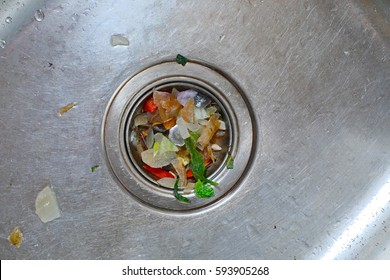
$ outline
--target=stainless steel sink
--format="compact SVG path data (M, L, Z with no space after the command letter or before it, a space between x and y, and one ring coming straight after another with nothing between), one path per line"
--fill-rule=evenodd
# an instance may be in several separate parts
M215 1L31 1L1 1L0 4L0 120L0 259L334 259L390 259L390 252L390 3L386 1L273 1L269 0ZM194 61L201 61L222 72L241 89L245 99L253 110L254 148L245 174L235 186L235 191L211 206L189 213L158 211L139 202L117 183L107 163L101 138L103 116L110 99L122 82L151 65L174 60L178 52ZM61 210L61 217L44 225L36 214L34 203L38 193L48 184L54 187ZM25 238L19 249L8 243L8 236L16 225L22 229ZM111 34L126 36L130 45L113 47L110 43ZM76 101L77 106L59 117L57 109ZM245 108L236 108L236 115L243 116ZM91 166L100 165L93 173ZM239 134L241 140L248 136Z

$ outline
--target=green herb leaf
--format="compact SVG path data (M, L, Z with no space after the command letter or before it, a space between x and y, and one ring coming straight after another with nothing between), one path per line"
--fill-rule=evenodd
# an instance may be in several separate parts
M179 179L177 176L174 186L174 194L177 199L183 202L187 203L191 203L191 201L187 198L183 196L180 193L179 195L178 188L178 183Z
M185 66L185 65L188 61L189 60L185 57L179 54L177 54L176 58L176 62L181 65L184 66Z
M198 152L196 148L197 142L197 137L198 135L192 132L190 132L190 137L185 139L186 148L190 154L190 159L191 169L195 179L203 181L205 178L205 174L206 168L204 164L204 159L203 155L199 152Z
M214 189L210 186L201 182L199 179L195 184L194 188L195 194L198 198L210 198L210 197L214 196Z
M216 186L218 185L218 183L210 180L205 177L206 167L204 163L204 159L203 155L199 152L198 152L196 148L197 142L198 137L199 139L199 133L194 132L190 132L190 137L185 139L186 148L190 154L190 159L191 169L195 179L201 181L201 182L210 184Z
M197 197L202 198L208 198L214 196L214 190L211 185L217 186L219 184L210 180L205 177L206 167L204 163L204 158L202 154L196 149L197 141L199 134L192 132L190 132L190 137L185 139L186 148L190 154L190 163L192 172L194 177L197 181L194 187L194 190Z
M234 160L230 152L228 152L228 156L226 164L226 168L229 169L233 169L234 167Z
M91 167L91 171L92 173L96 171L97 168L99 168L99 165L95 165Z

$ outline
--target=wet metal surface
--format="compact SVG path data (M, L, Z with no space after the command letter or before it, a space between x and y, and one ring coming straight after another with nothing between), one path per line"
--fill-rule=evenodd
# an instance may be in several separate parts
M20 1L28 11L12 14L13 21L7 24L6 19L18 7L16 2L0 3L0 39L7 42L0 50L0 258L5 259L120 259L124 258L179 259L249 259L390 258L389 228L390 220L390 89L389 3L384 1L254 1L138 1L49 1L44 5L37 1ZM122 81L148 66L164 60L172 60L178 53L207 63L225 71L243 90L254 111L258 139L252 165L236 193L215 208L190 216L162 214L142 206L118 186L105 163L100 133L104 111L114 91ZM35 214L34 202L37 195L48 184L52 184L63 216L44 225ZM10 245L7 239L13 228L19 226L25 238L19 249ZM112 47L110 43L111 34L126 36L130 45ZM57 114L58 109L75 101L78 105L61 116ZM45 18L38 22L33 15L40 8ZM100 166L92 173L91 166Z

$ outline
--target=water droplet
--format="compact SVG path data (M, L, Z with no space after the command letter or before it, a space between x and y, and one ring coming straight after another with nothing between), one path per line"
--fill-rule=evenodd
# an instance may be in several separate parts
M0 39L0 46L1 48L5 48L6 45L6 41L2 39L1 41Z
M35 20L39 22L41 22L44 18L45 16L42 10L40 9L39 9L35 12L34 16Z
M12 17L8 17L10 16L6 17L5 21L7 24L12 23Z
M74 13L71 17L72 20L76 22L78 22L80 17L78 14Z

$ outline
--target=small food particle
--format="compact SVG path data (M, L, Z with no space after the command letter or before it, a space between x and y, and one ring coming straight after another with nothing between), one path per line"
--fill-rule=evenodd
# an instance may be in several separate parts
M209 185L205 183L202 183L199 179L195 184L194 188L195 194L197 197L202 198L209 198L213 196L214 196L214 189Z
M134 120L134 125L137 126L144 125L148 123L148 117L147 113L142 113L144 114L137 115Z
M23 240L23 234L19 227L15 227L11 233L9 237L9 241L10 243L18 248L19 248Z
M36 213L41 220L42 222L46 223L60 217L60 210L57 201L55 193L52 188L51 186L46 186L43 190L38 193L35 203Z
M188 151L190 155L190 162L193 175L195 179L204 183L208 183L217 187L218 183L212 181L205 177L206 170L206 166L204 163L204 158L202 154L196 149L196 143L198 136L195 132L191 133L189 138L185 139L185 143Z
M94 173L95 172L98 167L99 169L99 165L95 165L91 167L91 172Z
M211 146L212 150L216 151L220 151L223 149L217 144L212 144Z
M194 112L195 108L194 103L194 99L192 98L188 100L181 111L182 118L188 123L194 123L195 119L194 118Z
M71 103L61 108L57 111L60 116L61 116L65 113L72 109L73 108L77 106L77 104L78 103L75 102Z
M188 100L193 99L195 104L195 102L194 97L195 99L198 95L198 92L194 91L196 90L189 89L177 93L177 100L178 100L180 104L184 106L187 102Z
M129 44L129 40L125 37L121 35L112 35L111 38L110 42L112 46L128 46Z
M149 149L142 152L141 153L141 157L143 162L148 165L155 168L160 168L170 164L175 158L176 160L176 153L172 151L168 151L163 153L158 153L159 149L158 148L156 154L154 150L155 149Z
M153 175L160 179L165 178L174 178L174 175L171 173L161 168L154 168L147 165L145 165L142 167Z
M177 176L174 186L174 194L177 200L181 201L185 203L191 203L191 201L187 198L183 196L180 193L179 195L178 189L178 185L179 179Z
M200 137L198 138L198 142L203 148L209 143L211 139L220 127L220 121L219 123L218 118L216 115L212 115L209 120L207 125L206 126L202 131Z
M165 177L166 178L162 178L156 181L160 186L173 189L174 187L174 183L175 185L176 180L175 178L171 178Z
M177 54L176 58L176 62L181 65L184 66L185 66L185 65L188 61L189 60L185 57L179 54Z
M228 156L226 164L226 168L229 169L233 169L234 167L234 160L230 152L228 152Z
M152 113L153 112L157 109L157 105L154 102L153 97L150 97L150 98L146 100L144 105L143 108L144 112L148 112Z

